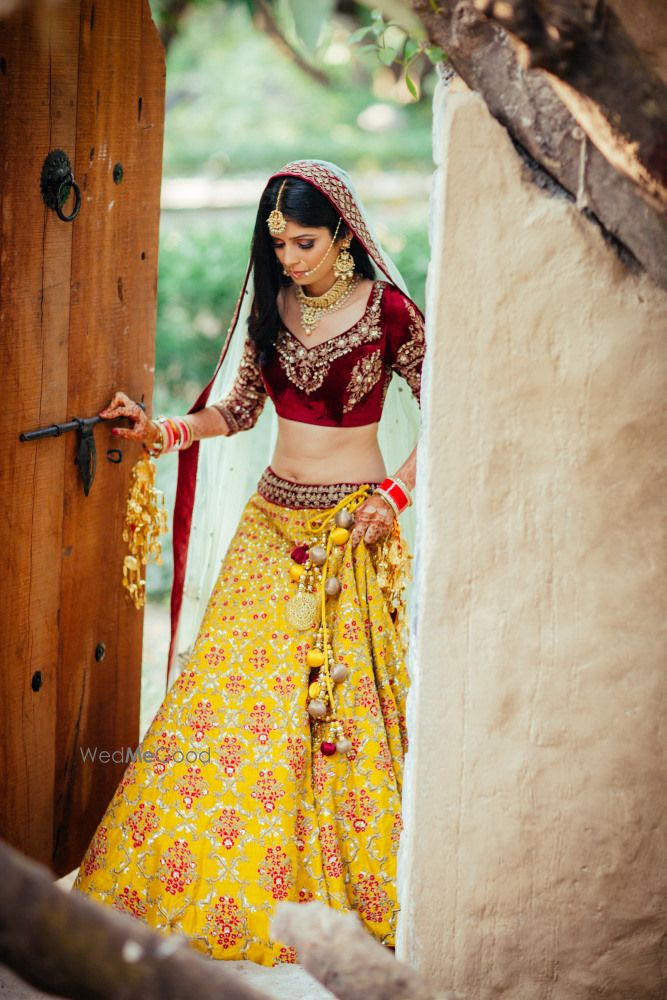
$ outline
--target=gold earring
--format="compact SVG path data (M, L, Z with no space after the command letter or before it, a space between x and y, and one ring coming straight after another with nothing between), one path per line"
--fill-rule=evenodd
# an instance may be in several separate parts
M279 190L275 206L266 220L268 225L269 230L272 236L277 236L285 231L287 224L286 218L280 208L280 202L284 187L287 182L287 177L283 182Z
M327 259L332 248L337 238L342 221L340 217L337 226L327 249L317 265L313 268L305 272L303 276L308 277L312 276L324 263Z
M351 243L351 237L346 237L341 244L341 249L333 265L333 270L337 277L351 278L355 268L355 264L354 259L349 250Z

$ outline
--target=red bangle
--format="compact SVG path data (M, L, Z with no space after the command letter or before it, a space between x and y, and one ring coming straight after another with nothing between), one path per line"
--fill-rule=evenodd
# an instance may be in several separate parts
M161 429L163 444L163 449L164 453L175 450L182 450L190 447L193 442L194 438L191 426L187 420L183 418L173 417L159 417L156 422Z
M398 509L399 513L411 504L410 494L402 481L396 478L388 477L377 487L378 492L385 494L392 500Z

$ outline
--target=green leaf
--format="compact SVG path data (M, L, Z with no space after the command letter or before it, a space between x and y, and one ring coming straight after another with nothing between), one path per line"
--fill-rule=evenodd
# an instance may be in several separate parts
M435 46L425 48L425 54L434 66L446 59L446 55L442 48Z
M419 49L419 43L414 39L408 38L405 43L403 55L404 59L410 62L417 53Z
M405 75L405 79L406 85L411 95L417 100L419 96L417 88L415 84L408 73L406 71Z
M386 66L391 66L396 59L397 53L396 49L392 47L386 46L378 49L378 57L381 63L382 63Z
M348 36L348 44L355 44L363 39L371 32L372 28L370 26L366 26L358 29Z
M371 19L374 21L383 21L383 15L381 11L374 8L371 12Z
M295 32L308 50L316 52L317 44L323 27L333 11L334 0L288 0L288 5L293 17Z

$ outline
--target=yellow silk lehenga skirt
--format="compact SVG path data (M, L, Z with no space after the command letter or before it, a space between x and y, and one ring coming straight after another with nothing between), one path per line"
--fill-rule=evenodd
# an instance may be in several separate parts
M246 959L265 965L296 961L293 951L270 937L270 921L277 902L321 900L336 910L354 910L371 933L386 945L394 945L397 912L396 857L401 826L401 781L406 744L405 701L407 690L402 593L408 559L396 522L391 536L375 546L339 544L335 555L340 594L326 599L327 645L334 663L346 666L349 676L335 687L337 734L307 712L318 673L306 663L318 626L294 628L288 607L298 588L298 555L316 540L308 525L357 489L356 485L309 486L280 479L268 468L246 506L222 566L190 658L166 696L97 829L80 866L74 888L141 919L163 933L181 932L198 949L216 959ZM326 755L327 738L346 751Z

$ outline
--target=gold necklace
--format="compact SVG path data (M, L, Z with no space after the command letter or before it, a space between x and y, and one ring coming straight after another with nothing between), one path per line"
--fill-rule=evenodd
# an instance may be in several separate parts
M343 275L337 279L327 292L319 296L308 296L301 286L296 286L296 295L300 309L302 326L306 336L310 336L324 315L341 307L347 300L357 286L359 280L358 276L350 282L350 275Z

